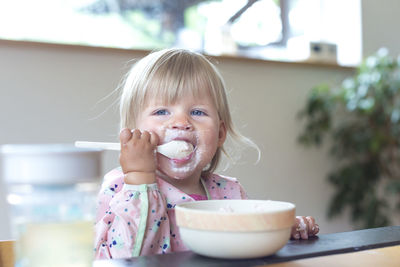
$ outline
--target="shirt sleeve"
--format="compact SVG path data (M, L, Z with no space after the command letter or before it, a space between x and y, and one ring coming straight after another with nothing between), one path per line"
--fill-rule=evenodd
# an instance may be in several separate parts
M135 257L141 255L167 253L171 251L169 238L170 232L170 224L167 212L167 207L165 198L161 193L156 184L152 184L132 185L124 184L121 190L114 195L110 200L108 209L103 214L103 216L99 216L95 226L95 259L124 258Z

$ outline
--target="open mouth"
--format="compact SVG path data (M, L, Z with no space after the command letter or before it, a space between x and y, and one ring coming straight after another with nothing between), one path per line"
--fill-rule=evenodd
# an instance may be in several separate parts
M188 155L182 158L170 158L171 161L176 164L183 164L191 160L193 157L195 153L196 149L196 147L194 147L193 151Z

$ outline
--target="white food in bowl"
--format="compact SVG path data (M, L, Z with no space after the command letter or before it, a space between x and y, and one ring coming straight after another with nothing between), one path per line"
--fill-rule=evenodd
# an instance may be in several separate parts
M207 201L188 202L175 206L177 224L179 227L181 237L186 246L196 253L206 256L232 259L265 257L273 254L285 245L290 237L291 228L294 223L295 217L295 205L291 203L285 202L266 200L211 200Z

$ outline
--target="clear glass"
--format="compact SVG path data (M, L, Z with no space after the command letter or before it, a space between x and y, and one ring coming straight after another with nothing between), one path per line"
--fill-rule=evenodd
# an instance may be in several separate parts
M93 259L94 221L96 197L98 187L98 183L75 183L77 184L53 185L35 185L29 184L9 185L7 199L10 207L13 236L17 239L15 250L17 267L48 267L52 266L65 267L81 267L92 266Z

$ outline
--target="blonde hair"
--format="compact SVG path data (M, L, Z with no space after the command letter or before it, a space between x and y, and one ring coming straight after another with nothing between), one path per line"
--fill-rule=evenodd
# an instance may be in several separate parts
M185 94L190 93L195 97L199 97L206 90L210 93L218 113L220 120L224 122L228 134L235 140L253 147L259 152L258 147L249 139L240 134L235 128L233 124L228 104L225 85L221 75L214 65L204 56L198 53L182 49L171 48L151 53L137 62L130 70L127 74L123 83L122 91L120 101L120 127L132 129L136 127L136 119L139 113L145 107L146 101L149 97L156 96L162 97L167 105L173 103ZM205 177L216 169L220 161L221 151L229 157L223 146L218 148L211 162L201 174Z

